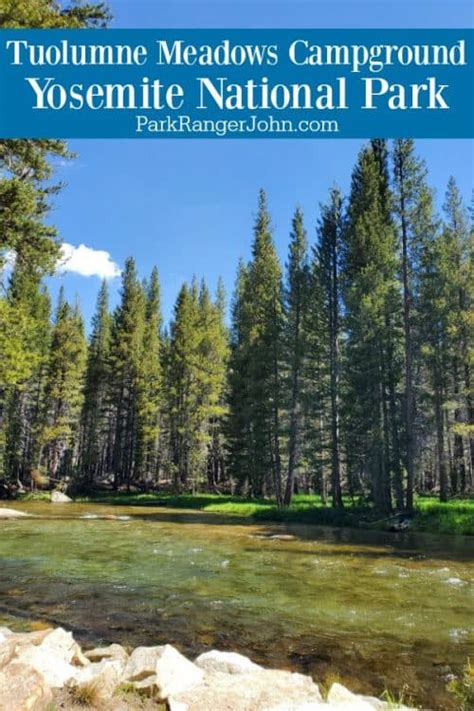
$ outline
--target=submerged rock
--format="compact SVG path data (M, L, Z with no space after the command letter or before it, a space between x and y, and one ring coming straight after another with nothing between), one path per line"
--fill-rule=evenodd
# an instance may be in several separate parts
M237 653L231 652L223 652L215 650L204 653L197 657L194 663L206 672L222 672L230 674L239 674L256 671L263 671L262 667L256 664L246 657Z
M52 693L43 675L30 666L15 661L9 664L0 671L0 711L44 711L52 703Z
M58 491L53 491L51 494L51 503L72 503L72 499L68 496L62 492Z
M270 539L274 540L291 541L295 540L296 536L289 534L274 534L270 536Z
M0 519L8 519L23 518L28 517L31 515L24 512L13 509L8 508L0 507Z

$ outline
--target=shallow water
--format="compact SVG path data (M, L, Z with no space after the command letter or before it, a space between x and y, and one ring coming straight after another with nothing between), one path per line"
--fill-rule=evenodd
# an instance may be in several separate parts
M336 674L356 691L379 694L386 687L397 693L405 684L416 701L426 707L441 709L456 708L445 691L446 675L459 670L474 650L474 539L408 534L396 534L292 525L256 526L237 519L193 511L186 512L150 507L109 507L87 504L14 504L19 508L48 518L0 521L0 623L23 630L43 621L68 627L85 643L116 641L132 645L171 642L191 656L212 647L239 651L268 666L293 669L312 674L317 681ZM129 516L127 520L103 520L80 516L109 514ZM271 533L292 533L296 540L278 540L259 537Z

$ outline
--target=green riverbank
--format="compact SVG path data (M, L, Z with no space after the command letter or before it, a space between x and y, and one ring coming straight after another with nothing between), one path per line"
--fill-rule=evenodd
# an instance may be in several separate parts
M265 499L246 499L236 496L211 494L179 495L156 493L117 493L99 492L76 498L78 502L94 502L113 505L154 506L165 506L169 508L198 510L218 514L225 514L260 521L270 521L389 530L397 523L397 517L383 517L369 505L354 505L346 496L344 510L334 509L323 503L319 495L296 495L290 508L279 509L272 501ZM409 530L450 535L474 535L474 499L454 499L446 503L441 503L434 497L418 497L414 513L409 519ZM49 494L28 494L23 500L48 500Z

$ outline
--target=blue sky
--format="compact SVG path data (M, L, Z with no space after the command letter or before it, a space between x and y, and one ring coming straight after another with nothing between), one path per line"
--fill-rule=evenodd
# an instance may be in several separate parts
M79 156L70 165L58 167L57 176L68 184L56 199L52 218L65 242L107 252L112 262L121 267L128 254L135 256L141 274L145 277L156 263L160 271L165 319L169 319L179 286L194 275L205 276L212 289L221 274L230 292L239 256L248 257L258 191L261 186L267 191L273 220L275 241L284 261L292 214L297 204L304 209L309 236L313 242L319 203L326 199L330 186L336 182L347 192L353 166L361 141L344 139L291 140L134 140L71 141L70 146ZM471 0L225 0L110 0L115 27L302 27L473 27L473 13ZM473 186L473 141L422 140L418 142L418 152L427 161L431 183L441 204L447 178L454 174L467 201ZM62 282L69 298L79 295L87 322L93 313L100 278L69 273L49 279L53 298ZM112 303L116 303L120 279L110 279ZM100 271L107 255L95 255L90 260Z

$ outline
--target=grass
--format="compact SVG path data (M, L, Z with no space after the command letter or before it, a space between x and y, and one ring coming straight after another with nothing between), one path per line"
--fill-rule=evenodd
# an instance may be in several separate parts
M472 711L474 708L474 665L468 660L465 667L464 667L462 676L452 681L448 685L448 689L457 699L460 703L460 711Z
M474 498L464 499L454 499L446 503L441 503L433 497L419 497L416 504L417 510L415 520L417 530L442 533L443 534L474 535Z
M93 501L109 504L144 506L165 506L171 508L197 510L212 513L250 518L257 521L275 521L351 527L383 529L390 527L390 521L382 517L368 504L353 504L349 497L344 498L345 509L337 510L323 503L319 495L295 495L291 507L279 510L272 501L265 499L246 499L236 496L212 494L180 495L149 493L113 493L107 494L101 493L76 500ZM410 530L455 535L474 535L474 498L466 499L454 499L447 503L440 503L435 497L418 497L415 512Z

